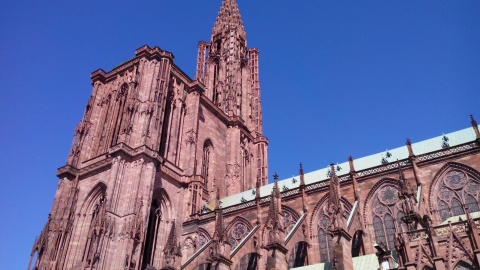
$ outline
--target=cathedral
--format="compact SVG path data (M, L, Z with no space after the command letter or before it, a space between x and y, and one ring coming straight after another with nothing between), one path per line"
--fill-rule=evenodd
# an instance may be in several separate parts
M305 174L300 163L298 176L280 180L276 174L268 181L268 139L263 135L258 62L259 50L247 46L246 34L236 0L223 0L209 41L199 41L195 78L191 78L175 64L173 54L158 47L143 46L137 49L133 58L107 72L99 68L91 74L92 90L83 117L76 128L66 165L58 169L59 184L47 222L32 248L28 270L85 270L89 269L124 270L213 270L330 269L343 270L412 269L429 270L480 270L480 130L472 115L470 127L417 143L407 140L404 146L365 157L350 158L345 162Z

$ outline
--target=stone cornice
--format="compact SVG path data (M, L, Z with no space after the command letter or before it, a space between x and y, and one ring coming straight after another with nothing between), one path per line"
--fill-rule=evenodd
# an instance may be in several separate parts
M108 157L94 162L87 166L79 169L68 164L58 169L56 174L58 178L69 177L74 177L83 175L94 171L109 165L111 165L114 156L122 155L128 158L134 159L138 157L142 157L150 160L157 165L162 163L163 159L159 156L157 152L144 145L134 149L127 145L123 143L119 143L109 149Z
M115 67L109 72L106 72L102 69L98 69L91 73L92 86L97 80L103 83L115 79L117 74L126 70L139 63L141 58L145 58L148 60L154 59L159 60L163 58L166 58L173 62L174 56L171 52L163 50L157 46L152 47L151 49L148 45L144 45L135 51L135 57L126 61ZM184 74L182 70L181 72ZM191 81L191 79L188 80Z
M109 149L109 155L114 156L121 154L125 155L130 158L133 158L141 156L145 158L149 159L155 163L157 165L162 163L164 159L159 156L158 152L150 148L145 145L140 146L134 149L127 145L123 143L119 143Z
M112 161L111 157L104 159L87 166L80 169L79 169L68 164L62 167L57 170L57 177L62 178L66 176L68 177L69 175L73 177L80 176L87 173L91 172L104 167L110 165Z
M62 178L67 177L67 178L72 177L72 178L76 177L77 173L78 173L78 169L68 164L64 166L57 169L56 175L58 178Z

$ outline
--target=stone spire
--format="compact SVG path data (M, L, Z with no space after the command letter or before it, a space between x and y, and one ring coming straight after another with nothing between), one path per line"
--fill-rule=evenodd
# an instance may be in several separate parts
M235 0L223 0L212 31L212 41L216 35L220 35L224 33L227 33L232 30L236 31L246 41L246 35L238 6Z
M475 132L477 140L478 141L480 142L480 133L477 122L476 121L474 118L475 117L471 114L470 116L471 120L471 124Z
M330 186L328 204L328 211L330 223L329 233L332 237L334 256L332 260L332 269L339 270L353 270L353 263L351 251L351 244L350 242L352 238L350 234L346 230L346 220L344 216L344 211L340 195L340 181L335 172L335 168L334 164L330 164Z
M339 191L340 187L340 182L338 177L336 176L334 164L331 164L330 167L331 174L330 179L330 185L328 205L328 210L330 217L331 229L343 228L344 224L342 204L341 206Z
M171 229L167 239L167 243L166 243L164 251L165 257L165 261L166 265L163 269L174 269L176 265L176 257L181 257L180 247L180 243L179 242L177 246L177 238L175 224L175 220L174 222L173 220Z
M262 247L267 250L268 254L267 258L266 269L287 269L286 258L287 249L285 246L285 231L283 227L283 222L281 210L281 197L280 191L278 187L278 176L276 172L274 175L274 185L271 196L271 200L267 220L265 224L265 229L269 232L267 237L269 238L265 239L266 245Z
M216 209L217 213L216 221L215 225L214 240L221 242L226 242L225 228L224 226L223 213L222 209L217 205Z
M284 234L284 230L282 224L280 220L281 210L281 202L280 191L278 185L278 176L275 172L274 179L274 186L272 192L268 216L266 224L269 226L270 230L274 232L270 234L269 243L273 243L277 241L282 242L283 238L279 239L275 236L279 235Z
M216 207L216 214L215 229L214 234L212 240L212 246L210 250L210 254L211 256L208 260L216 265L216 269L223 270L230 269L232 262L229 258L230 258L231 246L227 239L224 223L223 214L222 208L218 204Z

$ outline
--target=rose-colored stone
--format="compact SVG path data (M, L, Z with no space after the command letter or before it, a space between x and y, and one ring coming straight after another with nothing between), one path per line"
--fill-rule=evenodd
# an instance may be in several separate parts
M351 161L349 179L342 180L332 175L331 185L305 185L301 169L300 187L289 190L275 190L271 196L260 197L260 186L268 184L267 152L268 140L263 136L258 66L258 50L247 46L246 35L235 0L223 0L210 41L199 43L196 75L193 81L174 64L173 54L156 47L143 46L136 50L135 57L110 71L97 70L91 74L93 89L83 117L75 131L73 145L66 165L58 170L59 183L49 219L32 250L39 257L29 264L36 269L206 269L209 264L217 265L220 269L253 269L247 267L284 269L295 266L331 261L339 269L353 269L352 257L377 253L379 261L392 264L390 249L401 255L399 269L429 269L424 267L453 269L460 260L475 266L480 255L479 221L467 216L463 221L441 226L439 194L446 176L454 170L474 182L480 182L480 133L474 127L477 137L471 147L419 161L410 148L410 157L401 170L386 167L368 174L357 174ZM400 223L384 231L395 231L396 242L382 252L374 248L377 238L373 223L381 208L375 200L390 190L397 192L399 203L390 210L395 221L407 206L415 226L402 231ZM256 199L221 209L221 198L248 190L256 192ZM417 185L421 185L421 201L415 202ZM320 245L325 245L330 253L321 255ZM400 180L406 186L399 194ZM328 234L335 240L328 244ZM426 223L424 215L433 221ZM382 211L383 223L387 214Z

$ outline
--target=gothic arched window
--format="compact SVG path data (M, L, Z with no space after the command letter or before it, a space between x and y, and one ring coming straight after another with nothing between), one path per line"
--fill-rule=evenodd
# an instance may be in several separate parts
M464 172L459 170L450 170L441 177L439 179L436 184L436 189L438 191L433 201L437 202L437 210L442 222L451 217L465 214L465 210L464 206L468 208L469 212L476 212L480 211L480 181L476 179Z
M98 200L94 207L91 215L92 219L90 225L90 226L86 248L84 254L83 262L87 262L90 268L97 263L100 258L100 251L103 245L103 234L105 231L105 198L103 193Z
M256 253L251 253L247 254L241 258L239 264L236 265L234 269L237 270L256 270L258 266L258 259L259 255Z
M385 185L380 188L374 193L371 205L372 212L372 221L376 243L378 244L382 243L386 245L389 250L394 248L395 227L403 227L405 230L405 225L401 219L404 215L402 208L402 204L398 196L398 190L396 186L390 185Z
M115 120L113 128L113 132L111 144L112 146L116 144L117 144L119 135L120 135L121 131L121 127L124 115L124 110L128 93L129 88L128 84L124 83L121 87L117 94L115 108L116 106L115 113L116 118Z
M208 242L211 238L207 231L206 231L203 229L199 229L198 234L198 239L199 247L201 247Z
M288 268L289 269L308 265L307 250L308 244L305 242L297 242L291 251L290 254Z
M284 229L286 234L289 235L287 234L291 231L298 220L299 219L299 215L296 212L289 208L284 206L282 206L282 210L284 225Z
M330 221L328 216L326 213L322 213L319 220L318 236L318 240L320 249L320 254L321 262L330 262L333 258L333 248L332 237L328 232L328 228L330 224Z
M204 179L204 188L208 189L208 182L210 157L211 147L212 149L212 144L210 140L206 140L203 146L202 168L202 172L201 172Z
M316 232L312 231L312 236L317 232L317 237L320 254L320 260L322 263L327 262L331 262L333 258L333 246L332 237L329 232L330 226L330 220L328 212L328 196L321 201L317 204L322 206L320 206L314 215L314 219L317 224ZM343 217L346 222L351 211L351 205L343 199L341 201L342 207L340 207L344 210Z
M233 225L229 225L227 231L227 239L231 246L232 251L247 234L251 231L252 227L247 221L241 218L237 217L236 219L232 221Z
M191 208L191 215L195 214L197 211L197 197L199 192L198 190L198 186L197 184L193 184L192 187Z

